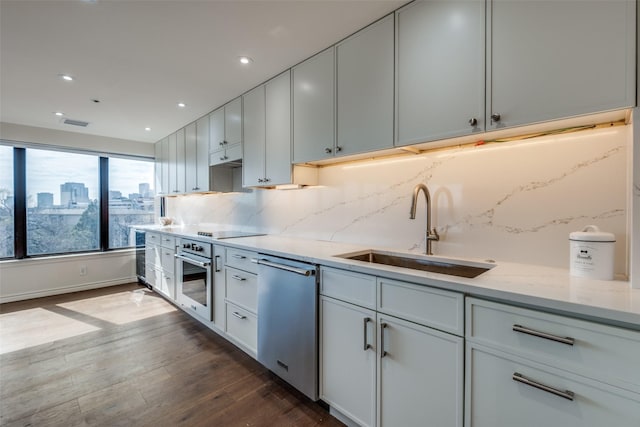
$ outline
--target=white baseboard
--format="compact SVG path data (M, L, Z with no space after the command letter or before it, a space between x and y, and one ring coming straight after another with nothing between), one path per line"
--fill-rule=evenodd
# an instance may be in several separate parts
M0 303L12 302L25 300L49 296L75 292L94 289L118 285L129 283L137 281L137 277L128 277L104 281L80 284L71 286L62 287L47 289L31 292L0 296Z

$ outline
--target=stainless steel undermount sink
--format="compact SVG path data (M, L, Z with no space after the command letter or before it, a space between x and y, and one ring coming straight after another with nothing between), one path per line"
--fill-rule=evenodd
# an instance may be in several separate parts
M386 265L449 275L468 278L474 278L494 267L496 264L475 262L430 256L415 255L373 250L367 250L358 252L336 255L338 257L357 261L361 261L369 263Z

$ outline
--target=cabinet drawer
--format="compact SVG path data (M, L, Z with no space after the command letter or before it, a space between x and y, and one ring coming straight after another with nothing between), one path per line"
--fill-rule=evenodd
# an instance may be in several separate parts
M226 331L228 335L235 339L249 349L255 356L257 347L257 317L248 311L227 302L226 307Z
M258 264L251 262L251 259L258 259L258 253L244 250L230 248L226 248L226 265L235 268L252 273L257 274L258 270Z
M154 267L160 267L162 262L161 257L161 251L160 247L155 245L147 244L145 247L145 263Z
M440 330L462 336L464 332L464 298L462 294L394 280L378 278L378 311L383 313L401 318Z
M467 302L467 339L476 342L500 348L534 360L640 392L640 370L638 366L638 355L640 355L640 332L600 324L511 306L468 297Z
M226 296L227 300L247 309L254 313L257 311L257 276L254 274L228 267L225 268L226 275L225 279L226 287Z
M225 161L236 161L242 159L242 145L243 144L239 143L227 147L225 151L226 158Z
M168 249L175 250L176 242L176 241L175 237L163 234L162 236L161 234L161 246Z
M160 248L161 254L161 265L164 272L168 274L173 275L175 270L175 256L174 258L175 250L173 249L168 249L164 247Z
M147 244L152 243L150 244L156 245L160 245L161 243L161 237L160 233L146 232L145 235L145 240Z
M321 276L320 281L320 294L362 306L367 308L376 309L376 277L368 275L350 272L333 268L321 267L320 272Z
M227 161L228 160L224 159L225 153L225 149L218 149L220 150L212 151L209 155L209 165L215 165L223 163Z
M640 395L620 389L516 357L511 357L500 351L473 345L467 348L466 420L464 425L476 427L537 427L541 426L592 427L612 426L621 427L637 427L640 404ZM515 380L514 377L523 381L529 380L535 382L527 384ZM550 387L546 391L535 386ZM564 396L553 394L557 391Z

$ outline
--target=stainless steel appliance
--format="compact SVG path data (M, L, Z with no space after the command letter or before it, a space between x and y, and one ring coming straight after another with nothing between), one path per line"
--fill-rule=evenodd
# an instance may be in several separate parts
M146 281L146 252L145 248L146 238L146 234L144 230L134 230L135 247L136 261L136 272L137 280L139 284L144 285L151 288L150 284Z
M212 290L213 286L212 267L212 244L183 238L178 248L178 251L175 256L176 260L176 272L177 298L178 303L194 312L199 316L208 321L212 321Z
M296 261L261 254L258 260L258 347L257 351L258 361L314 401L318 399L318 281L317 266Z

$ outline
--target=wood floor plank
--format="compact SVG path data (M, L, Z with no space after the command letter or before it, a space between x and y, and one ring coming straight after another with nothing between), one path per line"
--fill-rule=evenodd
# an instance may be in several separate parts
M23 340L22 344L0 355L0 426L188 426L244 427L249 426L337 426L342 425L317 403L311 401L273 375L257 362L230 343L160 297L134 284L0 305L0 327L14 339ZM38 314L49 320L44 324L21 324Z

